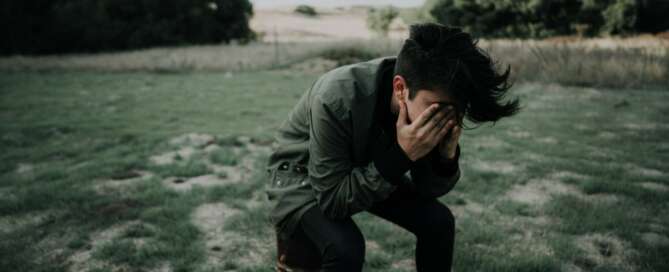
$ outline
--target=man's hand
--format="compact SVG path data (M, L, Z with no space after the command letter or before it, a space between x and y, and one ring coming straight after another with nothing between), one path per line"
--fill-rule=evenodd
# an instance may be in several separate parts
M450 105L447 110L441 105L437 103L433 104L420 114L414 122L410 124L408 119L406 105L404 101L399 102L400 109L398 119L396 124L397 140L400 146L404 151L411 161L415 161L430 152L436 145L440 143L449 130L456 124L455 120L451 120L455 113ZM451 141L448 141L446 150L449 150L448 146Z
M450 130L452 131L445 136L439 144L438 149L441 156L448 159L454 159L456 154L458 141L462 131L462 127L460 125L456 125Z

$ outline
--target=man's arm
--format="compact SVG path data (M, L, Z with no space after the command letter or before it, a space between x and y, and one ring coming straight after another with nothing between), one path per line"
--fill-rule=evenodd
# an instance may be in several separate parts
M437 198L442 196L449 192L456 184L460 177L459 159L460 155L460 145L458 144L456 148L456 156L452 159L448 159L441 156L436 148L431 151L428 155L421 158L416 161L410 173L413 181L419 194L428 197Z
M390 141L385 137L380 137L372 141L373 159L369 164L361 167L353 167L351 162L352 134L350 123L350 119L342 121L336 119L335 108L323 102L318 95L312 98L310 116L309 162L308 166L309 178L320 208L328 218L344 218L371 207L374 202L387 198L405 176L404 175L410 168L412 163L396 141Z

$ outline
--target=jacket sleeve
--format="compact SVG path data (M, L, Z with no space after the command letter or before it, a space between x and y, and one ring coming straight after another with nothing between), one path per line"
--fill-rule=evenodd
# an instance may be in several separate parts
M459 143L456 147L456 154L454 158L450 160L442 157L436 148L431 151L428 155L421 158L416 161L410 173L414 184L418 193L426 197L437 198L447 194L455 185L459 179L461 174L459 166L460 148Z
M360 166L352 166L352 131L350 119L339 120L336 116L351 116L347 113L336 112L339 108L325 103L315 95L310 103L310 128L308 172L310 181L320 208L327 217L335 219L345 218L370 207L375 202L386 198L397 186L403 179L409 181L404 174L410 169L412 162L402 150L397 142L389 140L385 137L379 137L372 142L372 159L368 164Z

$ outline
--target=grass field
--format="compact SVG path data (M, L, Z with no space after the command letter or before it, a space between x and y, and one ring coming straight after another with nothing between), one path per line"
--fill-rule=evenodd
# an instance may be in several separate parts
M266 217L270 207L263 200L262 189L265 185L264 163L271 148L271 135L316 75L284 70L235 73L200 72L196 73L4 72L0 76L0 271L271 271L276 258L273 232ZM517 117L465 131L461 139L463 176L452 192L440 198L455 212L457 226L454 271L669 271L666 255L669 250L669 139L669 89L599 89L528 83L516 85L510 95L520 97L524 108ZM413 271L414 237L409 233L364 211L353 216L367 238L365 271Z

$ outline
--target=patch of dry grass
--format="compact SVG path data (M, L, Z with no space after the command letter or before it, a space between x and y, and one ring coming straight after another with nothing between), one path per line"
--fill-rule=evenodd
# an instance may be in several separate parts
M339 39L330 41L307 42L253 43L246 45L209 45L159 48L122 52L95 54L80 54L55 56L14 56L0 58L0 72L21 71L45 71L86 70L119 72L127 71L178 72L207 71L235 72L285 68L297 69L301 73L312 68L316 74L334 67L330 65L320 70L311 65L298 65L302 63L311 63L313 59L332 58L349 58L351 54L369 58L396 54L401 46L402 39ZM616 88L632 88L669 85L669 40L643 36L638 38L576 39L528 40L481 40L479 45L497 59L500 69L510 64L512 71L512 78L516 81L530 81L547 82L571 85ZM339 59L333 59L338 64L346 63Z

